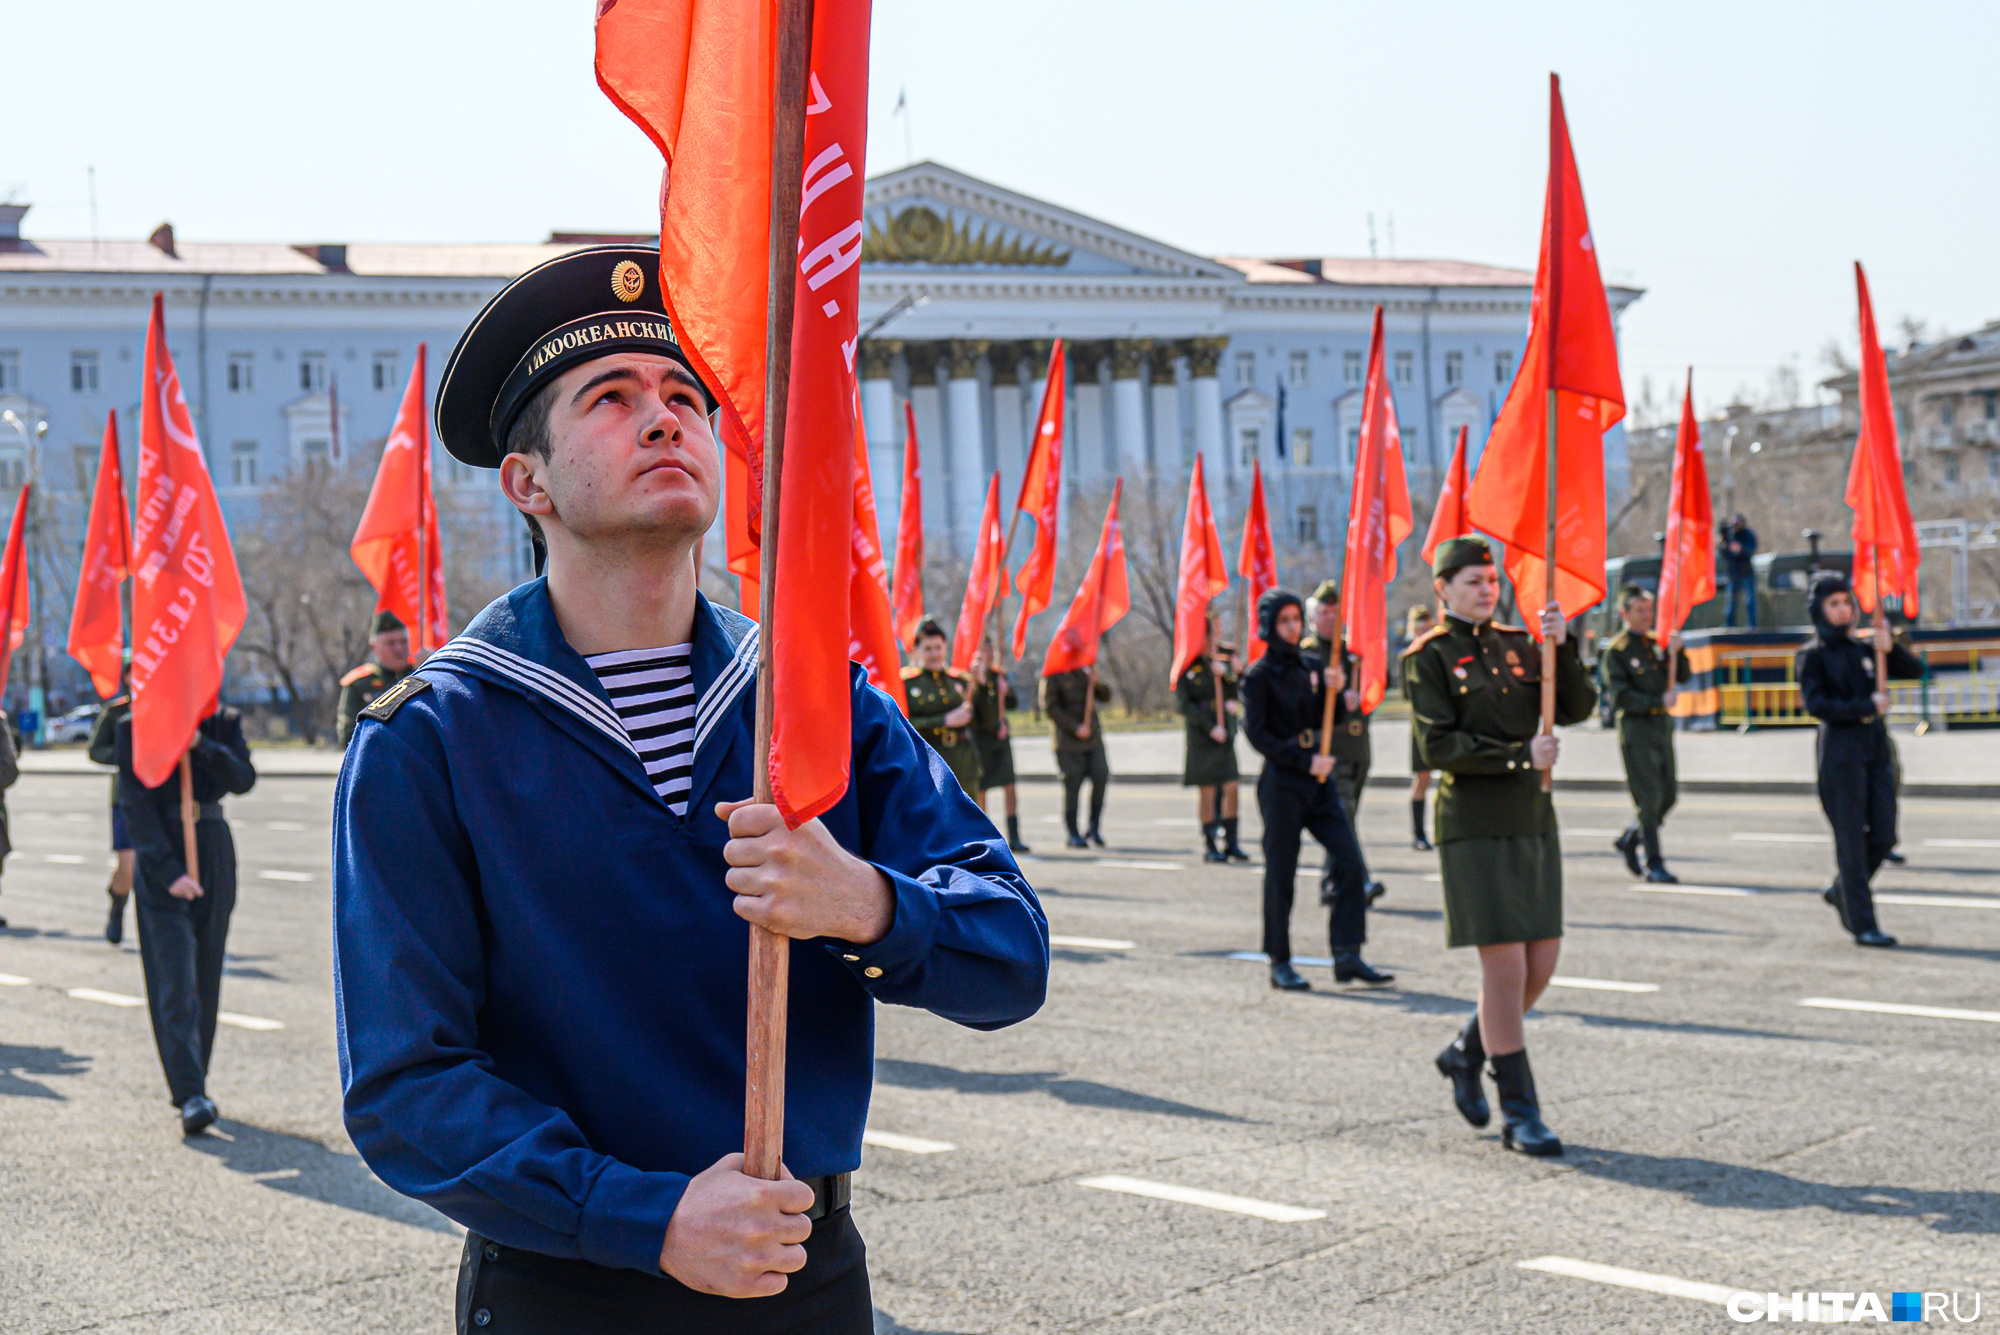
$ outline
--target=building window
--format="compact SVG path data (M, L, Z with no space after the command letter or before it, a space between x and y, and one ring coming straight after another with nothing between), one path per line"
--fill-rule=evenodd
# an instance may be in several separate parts
M1454 350L1446 352L1444 363L1445 382L1447 386L1459 386L1463 381L1464 355L1462 351Z
M1296 514L1296 541L1302 544L1318 545L1319 540L1319 528L1317 507L1312 505L1303 505L1298 507Z
M254 388L254 354L247 352L234 352L229 355L227 371L227 388L230 393L250 393Z
M1398 351L1393 354L1393 379L1398 384L1411 384L1414 378L1414 354L1409 351Z
M1946 456L1944 463L1944 480L1947 486L1955 487L1959 485L1960 479L1959 461L1955 454Z
M1249 387L1255 385L1255 353L1250 351L1238 351L1234 357L1236 383L1240 387Z
M72 392L79 394L93 394L99 391L99 359L96 351L86 352L73 352L71 356L70 375Z
M1956 406L1953 401L1947 400L1941 403L1939 411L1940 424L1948 428L1955 424Z
M326 355L322 353L310 352L300 354L299 367L299 388L305 392L324 392L327 382Z
M1302 468L1312 467L1313 462L1313 434L1310 428L1300 427L1292 430L1291 445L1294 466Z
M314 478L325 477L329 470L329 440L322 438L311 438L302 442L302 454L307 475Z
M1984 420L1993 421L2000 418L2000 392L1988 390L1983 392L1984 406ZM4 375L4 362L7 354L0 352L0 375Z
M18 455L0 456L0 487L17 491L26 483L26 459Z
M1346 434L1346 458L1348 465L1352 466L1357 456L1360 431L1358 427L1351 427Z
M373 386L376 391L391 391L398 388L398 369L399 355L394 352L379 352L374 355L372 364Z
M237 489L254 489L258 483L258 444L254 441L235 441L231 447L231 485Z
M1502 386L1509 385L1513 376L1514 366L1514 356L1512 352L1503 350L1495 353L1494 364L1495 384Z
M1292 388L1303 388L1309 384L1309 354L1306 350L1290 351L1288 358L1287 371L1287 385Z
M1365 368L1363 354L1359 351L1350 350L1343 353L1343 383L1351 385L1361 384Z
M79 494L87 497L93 493L97 468L101 455L101 446L78 445L72 448Z
M1260 429L1255 427L1241 428L1239 434L1240 464L1244 467L1248 467L1257 461L1260 449Z
M0 350L0 392L18 392L20 388L19 352L14 350Z
M2000 451L1989 451L1987 455L1987 477L1989 481L2000 482Z

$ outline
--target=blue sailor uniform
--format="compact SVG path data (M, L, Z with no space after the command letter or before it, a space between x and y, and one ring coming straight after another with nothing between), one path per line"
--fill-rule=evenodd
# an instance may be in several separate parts
M563 637L541 579L494 602L395 694L364 713L347 751L336 797L333 847L337 1031L347 1130L368 1163L386 1182L503 1246L656 1274L665 1230L689 1178L742 1146L747 929L724 882L727 830L713 804L751 794L757 626L698 597L691 655L697 698L694 770L685 818L657 797L597 677ZM793 947L784 1163L801 1179L854 1170L872 1087L873 1001L923 1008L973 1029L996 1029L1033 1015L1045 996L1049 951L1046 918L1003 839L888 698L853 669L852 784L822 821L842 846L881 869L894 887L894 926L874 945L798 941Z

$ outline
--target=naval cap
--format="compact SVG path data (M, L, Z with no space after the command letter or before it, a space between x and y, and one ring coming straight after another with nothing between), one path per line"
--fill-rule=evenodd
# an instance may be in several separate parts
M505 440L525 406L546 383L579 363L621 352L642 352L670 357L701 379L677 339L663 302L657 248L623 244L585 247L565 253L517 276L490 300L458 340L439 383L434 413L437 432L449 453L463 463L496 468L506 452ZM712 412L714 395L704 388Z

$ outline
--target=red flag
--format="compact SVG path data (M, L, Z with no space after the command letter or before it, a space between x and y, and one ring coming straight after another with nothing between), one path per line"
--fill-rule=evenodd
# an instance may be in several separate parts
M25 522L32 485L24 483L18 495L4 550L4 558L0 558L0 627L5 627L6 639L5 653L0 653L0 693L4 691L13 655L24 642L30 607L27 563L24 550Z
M1709 486L1692 397L1692 372L1690 368L1678 431L1671 474L1668 517L1657 601L1655 638L1663 646L1684 624L1693 607L1715 597L1715 530Z
M1436 548L1445 541L1468 534L1472 531L1465 514L1467 484L1468 426L1461 425L1453 455L1420 554L1421 560L1427 564L1433 560Z
M1625 414L1614 333L1557 83L1551 75L1550 163L1541 252L1532 302L1530 333L1521 368L1495 423L1467 499L1469 525L1497 538L1505 545L1507 570L1524 609L1544 602L1547 574L1549 399L1554 397L1557 428L1555 594L1565 616L1574 616L1604 599L1607 540L1602 435ZM1528 615L1528 628L1539 637L1539 618Z
M1015 579L1015 589L1024 596L1013 635L1012 654L1017 661L1024 654L1028 620L1050 605L1058 560L1056 546L1064 441L1066 352L1062 339L1055 339L1047 370L1045 392L1016 507L1033 517L1036 527L1035 544Z
M857 398L853 412L855 426L853 546L849 609L850 629L849 657L864 666L871 682L891 696L906 714L907 698L899 669L900 659L890 608L887 571L880 539L878 517L870 470L864 421ZM858 382L853 390L858 397Z
M858 395L854 389L862 220L870 0L819 0L815 6L804 138L797 297L792 336L778 537L770 618L762 633L771 635L774 703L768 771L775 804L792 828L819 815L836 803L847 788L852 758L849 599L826 597L826 591L852 582Z
M133 594L132 744L134 773L147 788L163 784L193 742L197 724L216 709L225 659L245 620L246 602L231 543L164 334L163 297L156 293L149 323L143 366L137 502L132 534Z
M118 693L125 644L121 586L130 574L131 539L115 414L108 411L100 459L84 541L83 557L69 630L67 652L90 673L94 689L107 701ZM4 688L4 666L0 666L0 688Z
M378 593L377 610L392 611L411 629L412 648L419 657L441 646L450 635L438 520L434 498L426 389L426 345L420 342L413 369L350 548L351 558Z
M1342 592L1345 643L1356 656L1363 711L1373 711L1386 691L1388 654L1387 627L1387 592L1397 573L1396 549L1414 528L1393 398L1386 369L1382 307L1376 306L1349 513Z
M1846 503L1853 509L1853 582L1856 599L1864 611L1875 611L1879 594L1900 598L1903 615L1915 618L1919 609L1919 569L1921 555L1904 486L1901 458L1883 350L1878 338L1865 274L1858 261L1855 266L1859 311L1861 358L1858 387L1861 425L1845 494Z
M1245 579L1249 623L1247 628L1245 665L1256 662L1265 653L1266 643L1257 633L1256 607L1263 594L1278 585L1277 565L1261 476L1261 463L1253 460L1253 481L1237 563L1236 573Z
M955 668L966 669L985 634L987 621L998 595L1003 569L1003 535L1000 522L999 475L997 469L991 480L975 543L974 555L954 634L951 662Z
M913 408L909 400L905 400L906 432L892 614L897 638L904 647L912 647L924 614L923 572L924 552L922 525L921 473L919 449Z
M1201 656L1207 631L1207 611L1210 600L1227 588L1229 577L1215 519L1206 493L1202 456L1197 454L1193 464L1178 575L1174 635L1174 655L1169 681L1176 684L1185 670Z
M1101 635L1126 615L1130 607L1128 574L1119 513L1122 481L1116 481L1098 544L1085 576L1049 646L1040 675L1045 677L1096 664Z

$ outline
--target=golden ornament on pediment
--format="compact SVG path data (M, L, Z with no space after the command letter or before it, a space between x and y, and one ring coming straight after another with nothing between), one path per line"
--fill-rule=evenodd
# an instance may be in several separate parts
M871 218L865 232L862 260L871 263L925 263L941 265L985 264L1016 267L1061 267L1067 264L1072 252L1048 242L993 234L989 223L981 222L975 234L971 218L955 223L925 205L914 205L891 217L885 229Z

